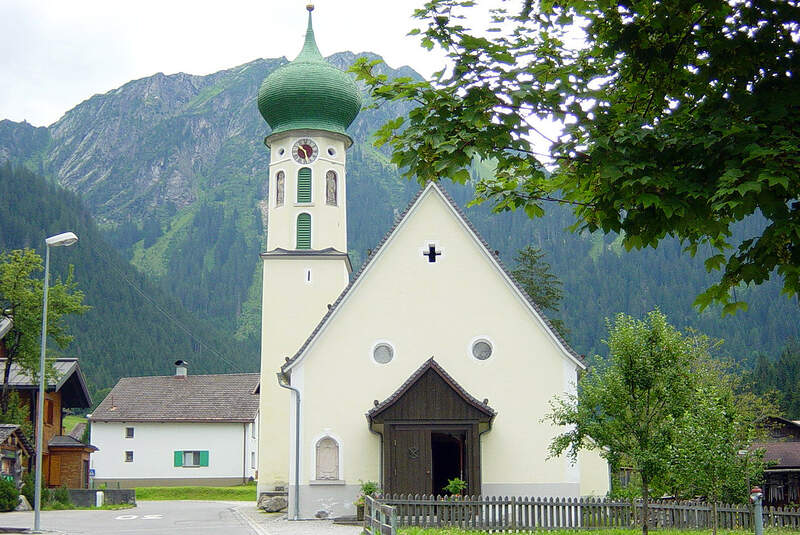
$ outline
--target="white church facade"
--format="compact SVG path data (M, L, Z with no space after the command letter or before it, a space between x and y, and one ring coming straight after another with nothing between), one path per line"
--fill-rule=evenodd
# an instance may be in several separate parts
M554 396L572 393L585 362L561 338L444 191L432 182L422 189L356 275L351 274L346 241L346 148L352 143L345 131L360 110L360 96L353 80L324 61L315 44L310 12L306 43L297 59L273 72L261 85L258 108L273 130L264 142L270 147L268 234L263 273L259 492L289 488L289 518L351 515L361 481L378 481L386 493L441 493L448 479L459 477L467 482L469 494L548 496L604 495L609 489L608 465L594 452L582 453L574 464L565 458L548 458L547 446L560 430L542 421Z

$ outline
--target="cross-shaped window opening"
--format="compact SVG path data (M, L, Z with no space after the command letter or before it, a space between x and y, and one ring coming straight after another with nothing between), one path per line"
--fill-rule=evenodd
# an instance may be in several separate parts
M421 254L428 257L428 263L432 263L436 262L436 257L442 254L441 251L436 251L435 244L428 244L428 251Z

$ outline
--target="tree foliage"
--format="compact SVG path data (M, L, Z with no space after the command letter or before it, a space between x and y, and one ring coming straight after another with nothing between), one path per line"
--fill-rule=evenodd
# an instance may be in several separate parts
M34 276L43 270L42 258L33 250L25 248L0 253L0 309L4 315L9 316L13 319L13 326L4 339L6 354L4 369L2 397L0 405L4 414L8 409L8 381L11 368L14 363L32 378L38 377L39 369L43 295L43 281ZM84 293L77 288L71 268L65 280L56 279L48 285L48 309L47 336L60 348L66 347L73 339L66 324L66 317L71 314L81 314L90 308L83 303Z
M560 308L560 303L563 297L562 282L551 270L550 264L544 260L545 252L534 246L528 245L518 251L515 259L516 267L511 271L514 277L534 302L547 312L557 313ZM562 320L549 316L550 323L563 335L567 335L567 329Z
M727 363L711 357L719 343L692 331L682 334L669 324L661 312L655 309L642 321L620 313L609 327L609 357L589 369L579 382L578 394L554 399L548 420L567 429L555 438L549 448L554 456L567 452L574 458L581 448L598 448L614 469L630 466L641 481L641 494L646 503L652 491L688 499L703 495L711 501L743 502L747 500L746 473L755 481L759 480L764 468L763 454L751 447L766 431L757 425L766 416L774 414L775 406L769 398L760 398L747 391L739 374Z
M701 309L713 302L721 303L725 314L747 306L729 295L739 284L761 284L776 271L789 297L800 291L800 133L796 128L800 115L797 49L800 13L797 1L639 1L622 3L576 0L534 3L528 0L502 4L511 8L493 10L486 33L464 26L474 0L431 0L414 13L427 27L411 32L420 35L425 48L441 47L448 55L451 67L435 74L430 83L407 78L391 80L373 70L375 63L363 59L353 68L379 101L412 100L417 106L407 117L388 121L378 133L377 144L391 143L394 162L422 182L446 177L462 183L470 178L468 168L475 159L496 159L496 174L476 183L476 201L490 200L497 210L523 209L531 218L542 214L546 200L573 205L577 228L622 233L626 248L656 247L666 236L677 236L690 254L711 252L705 262L707 270L722 270L718 280L695 299ZM762 230L737 244L730 242L732 225L758 212L768 220ZM536 118L554 120L566 125L559 139L548 139L537 126ZM550 146L544 155L531 150L530 139L544 138ZM586 44L576 47L571 32L582 31ZM559 165L551 176L543 166L554 161Z
M668 467L668 458L676 421L688 408L692 400L692 345L667 320L657 309L642 321L620 313L609 327L609 360L590 368L579 382L579 394L553 400L548 420L568 429L555 438L549 447L552 455L568 452L573 459L581 448L597 447L613 467L619 467L623 460L631 465L641 476L646 520L650 486L663 481ZM643 533L648 533L647 521L643 525Z
M751 449L754 442L766 439L766 429L759 424L766 416L775 416L777 408L771 397L758 397L745 390L741 375L735 373L727 363L711 358L712 343L706 336L693 336L691 340L697 359L693 367L694 390L693 401L682 415L676 419L673 440L668 457L669 465L664 491L680 499L691 499L701 495L713 503L747 503L749 496L748 481L757 482L762 480L765 464L762 451Z

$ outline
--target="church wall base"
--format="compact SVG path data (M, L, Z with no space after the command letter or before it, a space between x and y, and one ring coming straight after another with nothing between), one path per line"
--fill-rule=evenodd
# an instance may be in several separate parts
M514 496L537 497L580 497L580 483L565 483L486 483L482 484L482 494L485 496Z
M356 514L356 509L353 503L360 490L360 484L353 485L344 484L340 485L300 485L300 519L336 518L344 516L352 516ZM291 519L294 509L294 490L290 484L289 493L289 503L287 510Z

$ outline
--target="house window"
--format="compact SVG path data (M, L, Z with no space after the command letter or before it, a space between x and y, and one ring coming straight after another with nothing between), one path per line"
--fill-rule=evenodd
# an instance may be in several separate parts
M317 442L316 449L316 480L335 480L339 479L339 446L335 439L327 436L322 438Z
M209 467L209 450L182 450L180 451L174 451L174 467Z
M49 425L53 425L54 421L54 408L52 400L47 399L45 402L45 423Z
M255 439L256 437L256 425L255 421L250 424L251 438Z
M297 218L297 222L296 249L311 249L311 215L307 213L300 213Z
M130 450L126 451L125 452L125 462L130 463L132 463L134 459L134 452Z
M134 438L134 427L126 427L125 430L125 438Z
M298 171L297 192L297 203L310 203L312 200L312 176L310 168L302 168Z
M251 452L251 468L254 469L256 468L256 454L255 452Z

